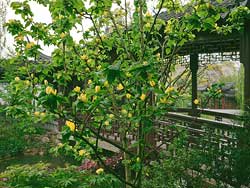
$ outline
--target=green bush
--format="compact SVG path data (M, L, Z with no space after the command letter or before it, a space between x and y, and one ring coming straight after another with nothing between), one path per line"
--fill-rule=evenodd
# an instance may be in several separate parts
M10 125L0 125L0 158L5 156L10 155L12 156L22 152L25 148L27 145L25 140L24 135L22 131L20 131L20 128Z
M120 188L121 186L120 182L112 176L104 173L98 174L92 174L86 171L79 171L76 167L72 166L65 168L61 168L51 169L48 164L38 163L34 165L13 166L9 167L6 171L0 174L0 186L9 187L13 187L12 188L16 187L34 188L34 187L39 188L95 188Z
M199 188L210 187L227 188L235 187L250 186L250 166L249 162L250 158L250 127L249 129L250 121L249 115L243 115L243 121L246 127L244 128L236 130L227 131L231 141L226 144L221 141L226 131L220 134L216 129L210 128L207 126L202 127L204 131L202 137L197 137L192 139L193 144L191 148L188 144L190 140L185 136L189 133L184 131L185 132L177 137L169 147L168 145L168 150L163 152L158 156L156 161L151 162L144 171L144 184L143 188L179 188L192 187ZM211 185L216 182L216 187Z
M8 84L4 86L4 92L0 92L0 98L6 103L0 106L0 158L7 156L12 156L22 152L29 146L36 147L41 145L41 143L34 142L33 139L27 139L37 134L43 134L44 132L43 126L44 124L52 121L52 116L40 108L33 106L36 102L34 98L35 92L36 92L33 88L33 84L32 80L21 80L18 76Z
M26 149L32 147L40 147L41 143L38 142L34 139L33 139L35 135L40 135L44 133L44 129L36 124L32 122L31 122L27 119L22 119L18 120L7 117L3 114L1 112L0 117L0 122L1 120L0 129L0 158L2 158L8 156L13 156L23 152Z
M196 169L200 162L198 159L197 152L192 149L188 149L187 144L187 139L185 131L179 138L174 139L173 143L168 147L168 151L162 151L158 157L156 161L151 161L150 165L144 170L144 175L143 188L182 188L189 187L202 188L204 187L202 179L202 176L198 175L194 176L190 173L191 169Z

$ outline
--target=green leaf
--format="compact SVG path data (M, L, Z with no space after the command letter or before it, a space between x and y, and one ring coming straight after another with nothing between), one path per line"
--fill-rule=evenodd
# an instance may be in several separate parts
M105 71L106 75L107 75L107 79L109 83L113 83L116 78L119 77L120 77L120 72L121 74L120 67L120 63L118 63L114 65L110 65Z
M200 18L204 18L208 16L208 11L200 10L197 12L197 14Z

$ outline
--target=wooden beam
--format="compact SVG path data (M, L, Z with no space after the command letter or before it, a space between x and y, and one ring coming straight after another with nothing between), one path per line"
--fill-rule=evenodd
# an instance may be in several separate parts
M230 130L241 129L244 127L242 126L237 124L224 122L214 120L204 119L206 118L195 117L187 115L172 112L168 112L166 115L166 117L175 121L187 122L188 123L192 125L192 128L196 128L194 127L200 128L201 125L209 127L212 127L217 129ZM158 122L163 124L165 122L160 120Z
M235 110L235 113L231 113L220 111L216 111L216 109L202 109L198 108L197 111L199 115L203 115L201 114L212 116L220 116L220 117L228 119L241 121L243 118L241 114L240 113L240 109L239 111ZM190 114L192 110L193 109L187 108L172 108L167 110L169 112L186 113Z
M234 30L232 34L224 35L212 33L197 33L197 37L194 41L190 41L188 42L177 51L177 54L182 55L186 55L194 53L210 53L229 52L233 52L240 51L240 33Z

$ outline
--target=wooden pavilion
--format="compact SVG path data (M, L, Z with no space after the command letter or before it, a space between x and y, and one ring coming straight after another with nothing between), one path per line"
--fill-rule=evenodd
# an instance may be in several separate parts
M239 60L244 66L244 111L250 111L250 20L247 19L244 21L243 32L235 30L231 33L227 35L225 35L214 33L203 32L197 33L196 38L194 41L186 43L177 53L181 56L189 56L190 58L189 62L192 75L192 109L191 114L196 117L197 114L197 105L193 102L197 97L197 72L200 64L205 55L207 57L206 62L210 59L209 55L214 54L219 54L223 59L223 56L231 56L232 59ZM225 22L229 15L232 10L239 6L245 6L250 7L250 0L225 0L220 4L217 5L227 8L229 11L221 16L221 22ZM167 20L170 19L169 15L165 15L161 15L161 19ZM212 1L211 3L215 3L216 6L216 1Z

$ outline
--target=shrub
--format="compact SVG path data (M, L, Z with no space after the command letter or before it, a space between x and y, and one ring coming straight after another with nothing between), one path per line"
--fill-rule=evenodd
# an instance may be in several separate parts
M23 132L22 132L19 130L21 129L14 125L1 125L0 128L0 158L1 158L7 155L11 155L11 156L21 152L25 149L26 145Z
M74 166L70 166L66 168L61 168L51 169L48 164L42 163L38 163L33 165L13 166L9 167L6 171L0 174L0 186L9 187L19 187L34 188L32 187L41 188L49 187L58 188L120 188L121 186L120 182L112 176L104 173L96 174L91 174L87 171L80 171Z

